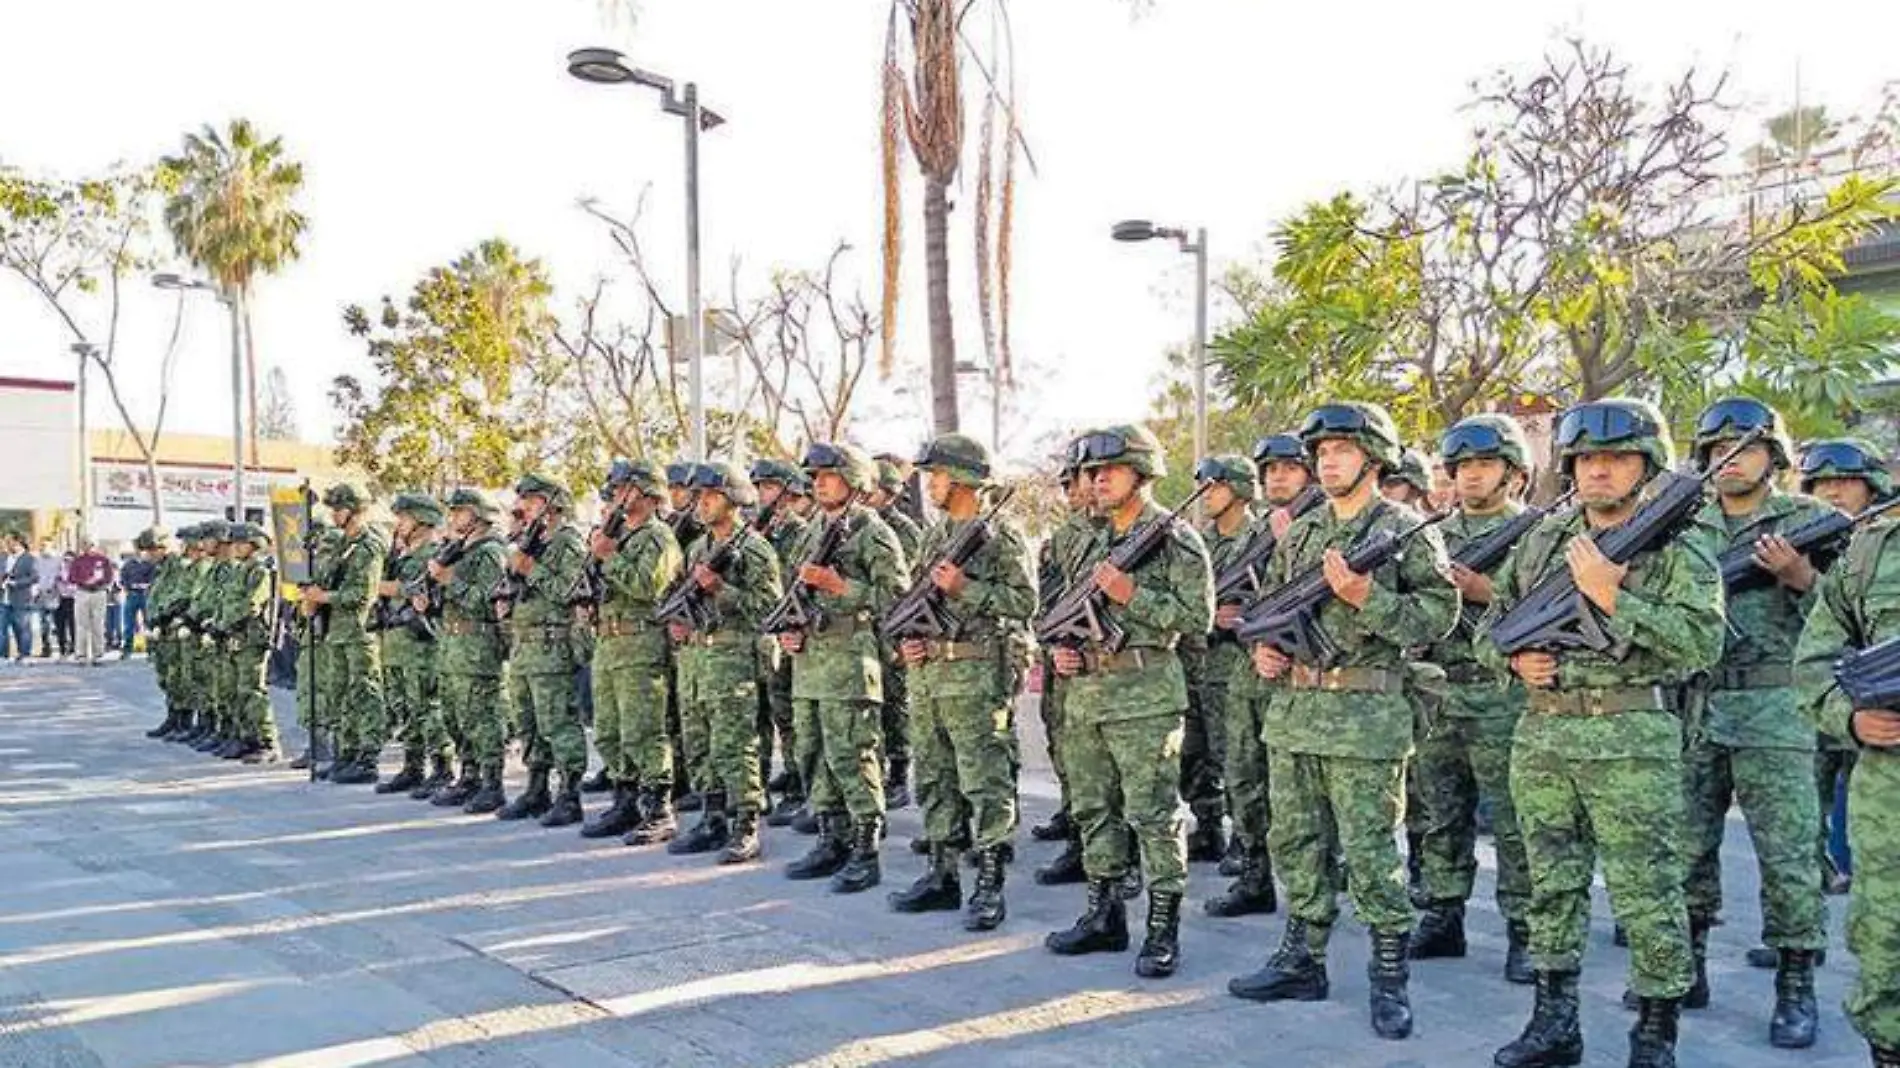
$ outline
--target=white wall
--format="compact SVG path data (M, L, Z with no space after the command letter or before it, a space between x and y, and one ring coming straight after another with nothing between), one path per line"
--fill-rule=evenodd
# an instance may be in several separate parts
M79 504L77 418L76 395L66 383L63 390L23 384L18 380L0 379L0 508L24 510L76 510Z

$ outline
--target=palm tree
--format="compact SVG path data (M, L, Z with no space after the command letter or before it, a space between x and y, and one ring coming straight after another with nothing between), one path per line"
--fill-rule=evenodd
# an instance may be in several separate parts
M214 280L235 309L243 328L249 415L250 463L258 464L259 421L256 358L250 311L254 282L260 276L273 274L300 256L299 242L308 221L292 204L303 187L303 164L286 159L281 138L264 139L248 119L235 119L224 134L209 125L185 138L182 154L164 159L164 166L175 170L179 183L163 214L178 252Z

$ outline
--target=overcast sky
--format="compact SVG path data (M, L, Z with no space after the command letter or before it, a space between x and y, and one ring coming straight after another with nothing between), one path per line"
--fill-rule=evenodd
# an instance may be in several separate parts
M734 256L755 284L776 266L817 266L838 239L852 242L864 290L874 305L880 210L876 130L885 0L645 0L638 25L611 27L591 0L165 0L20 0L8 3L0 49L0 164L70 175L174 150L185 129L247 115L308 165L304 209L312 221L302 260L261 286L255 317L260 362L287 368L306 438L325 438L333 428L325 394L333 374L363 371L361 348L339 325L342 304L404 294L422 271L498 234L546 261L562 291L557 306L612 266L612 248L573 204L586 195L629 206L649 186L647 239L666 286L681 276L681 130L644 91L599 89L568 78L562 60L571 47L614 43L641 65L702 85L702 98L730 120L702 142L707 286L722 292ZM1857 0L1811 8L1752 0L1593 0L1585 5L1524 0L1298 4L1251 0L1158 0L1138 19L1121 0L1014 0L1019 94L1040 174L1018 188L1017 353L1056 368L1030 382L1029 422L1060 425L1141 417L1163 351L1191 330L1185 261L1167 245L1111 245L1107 225L1130 215L1211 228L1215 263L1256 256L1272 222L1312 197L1412 176L1458 158L1467 122L1458 112L1471 80L1503 65L1525 66L1566 31L1615 45L1654 83L1691 64L1734 71L1735 99L1757 118L1795 94L1848 112L1899 73L1900 4ZM188 318L170 426L215 434L229 429L227 336L215 305L204 300ZM71 377L68 340L11 276L0 276L0 373ZM155 365L169 329L170 300L144 291L126 307L124 361ZM962 354L978 357L968 233L958 225L952 247ZM904 343L922 348L922 271L913 257L902 310ZM924 430L921 423L860 428L866 445L908 448ZM135 413L150 412L155 371L132 371ZM911 186L906 235L921 253L920 199ZM970 423L982 427L981 397L965 402ZM95 424L117 422L101 397Z

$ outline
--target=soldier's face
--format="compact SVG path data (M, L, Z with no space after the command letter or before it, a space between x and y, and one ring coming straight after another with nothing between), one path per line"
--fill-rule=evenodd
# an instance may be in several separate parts
M1069 479L1065 489L1068 506L1074 511L1085 511L1093 506L1094 496L1092 479L1082 474L1077 474Z
M1217 482L1212 484L1204 498L1207 515L1215 517L1221 516L1239 501L1239 497L1226 482Z
M547 498L537 495L529 495L520 499L518 506L520 513L520 520L523 525L529 524L537 521L547 512L548 506Z
M875 509L884 509L890 507L896 500L895 496L881 487L869 493L868 502Z
M1269 503L1277 507L1291 503L1308 485L1311 477L1303 464L1289 460L1274 460L1266 464L1263 473L1263 484L1265 495Z
M840 472L830 469L822 469L816 472L814 479L814 493L819 504L827 510L836 510L845 506L852 496L852 491Z
M241 542L232 544L232 556L235 560L242 561L248 560L256 553L256 548L251 542Z
M1357 443L1349 439L1327 439L1319 441L1315 452L1315 464L1320 484L1329 495L1342 495L1351 493L1369 461L1369 457Z
M1772 453L1766 445L1756 442L1729 458L1718 471L1715 480L1717 491L1725 496L1745 496L1751 493L1767 479L1772 469ZM1716 442L1710 458L1715 458L1728 448L1723 442Z
M932 504L939 508L946 508L954 483L948 471L940 468L932 468L925 471L926 492Z
M699 495L695 508L696 518L704 525L721 525L733 511L732 502L724 493L707 489Z
M689 487L673 485L669 485L668 492L671 505L675 510L681 510L686 508L691 497L691 491Z
M1578 497L1586 507L1597 509L1614 509L1632 497L1643 482L1647 471L1644 454L1629 452L1594 452L1580 455L1572 462Z
M1467 507L1484 509L1495 506L1503 496L1512 468L1500 457L1477 457L1457 463L1454 479L1458 500Z
M1388 500L1399 504L1412 505L1417 501L1420 496L1416 489L1409 483L1396 480L1389 480L1380 484L1380 492Z
M458 537L466 536L475 524L475 513L473 509L468 507L457 507L450 510L450 530Z
M1100 508L1113 512L1120 509L1134 497L1140 480L1135 471L1126 464L1114 463L1094 468L1091 474L1095 501Z
M757 484L761 509L769 509L775 506L784 493L784 487L782 483L774 481L762 481Z
M1811 486L1813 495L1833 506L1849 513L1859 513L1873 504L1873 490L1864 479L1856 478L1826 478L1817 480Z
M397 517L394 532L397 538L406 541L412 538L417 528L417 522L410 516L405 514Z

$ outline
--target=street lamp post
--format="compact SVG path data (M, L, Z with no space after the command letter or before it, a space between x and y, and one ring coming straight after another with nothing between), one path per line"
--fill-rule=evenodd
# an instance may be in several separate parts
M243 522L245 515L245 503L243 449L244 432L243 417L243 377L241 323L235 299L213 283L183 277L174 273L159 273L152 276L152 284L159 289L179 291L193 290L209 292L229 309L231 343L232 448L233 514L234 521Z
M1207 450L1207 347L1208 279L1207 230L1199 227L1191 236L1185 228L1157 226L1147 220L1125 220L1114 225L1110 234L1117 241L1138 242L1161 238L1175 239L1181 252L1194 256L1196 269L1196 307L1193 352L1195 411L1193 433L1196 464L1205 457Z
M98 350L89 341L72 344L71 349L77 359L77 378L78 452L79 534L82 544L91 532L92 492L88 402L89 361Z
M693 460L707 460L707 433L703 391L703 373L699 206L699 133L724 124L723 117L700 104L696 82L688 82L676 93L674 80L627 64L621 52L603 48L586 48L571 52L566 59L570 75L593 84L638 84L661 92L663 111L682 117L685 126L687 305L684 342L689 354L689 397Z

